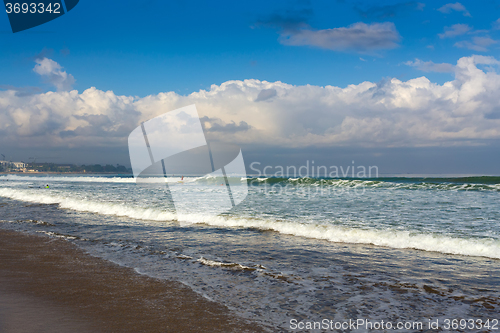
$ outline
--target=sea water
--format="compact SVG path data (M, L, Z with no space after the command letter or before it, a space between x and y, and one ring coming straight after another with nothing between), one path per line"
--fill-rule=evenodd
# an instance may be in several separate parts
M185 192L184 205L192 206L191 213L179 215L165 202L168 196L165 186L139 186L131 176L87 175L54 175L34 176L0 175L0 227L61 238L75 243L90 254L133 268L139 273L159 278L180 281L205 297L225 305L242 317L260 323L271 331L298 330L297 322L343 322L360 319L375 322L422 322L425 331L429 321L461 319L500 320L500 177L336 179L292 178L239 178L242 187L249 184L247 199L228 212L216 216L197 208L195 199L199 193L218 193L226 190L224 185L205 177L169 178L169 190ZM368 331L367 326L360 326L357 331Z

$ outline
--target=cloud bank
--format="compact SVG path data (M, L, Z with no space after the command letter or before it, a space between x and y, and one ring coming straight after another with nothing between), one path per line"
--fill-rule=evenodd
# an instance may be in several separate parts
M343 27L330 29L316 30L310 28L306 28L294 30L286 30L281 33L279 40L281 44L296 46L310 46L337 51L353 51L362 53L366 53L378 50L396 48L401 37L392 22L366 24L362 22L358 22L347 27Z
M62 66L56 62L43 56L43 58L35 59L36 64L33 71L43 77L49 83L55 87L58 91L66 90L70 90L75 81L74 77L62 70Z
M141 122L182 106L195 104L209 129L208 133L212 139L247 145L294 148L300 147L404 147L477 145L500 139L500 76L495 70L500 63L496 58L475 55L459 59L454 67L417 60L411 64L426 70L454 71L455 79L440 85L422 77L404 81L391 79L380 82L364 82L342 88L334 86L296 86L280 82L269 82L256 80L230 81L184 96L171 91L145 97L119 96L112 92L90 88L80 93L76 90L40 93L27 95L14 90L0 91L0 139L3 145L20 148L53 147L76 148L87 147L125 147L129 133Z

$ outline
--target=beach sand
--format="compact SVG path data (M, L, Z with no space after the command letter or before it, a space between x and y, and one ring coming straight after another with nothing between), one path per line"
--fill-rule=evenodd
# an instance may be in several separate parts
M254 324L245 322L222 305L210 301L194 292L188 287L179 282L159 280L140 275L131 269L88 255L67 241L40 236L28 235L17 232L0 230L0 332L6 333L43 332L57 333L62 332L179 332L262 332L261 328Z

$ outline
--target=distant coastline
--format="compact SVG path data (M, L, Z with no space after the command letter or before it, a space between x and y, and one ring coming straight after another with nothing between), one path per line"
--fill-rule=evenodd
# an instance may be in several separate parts
M0 170L0 175L6 175L10 174L19 175L25 175L46 174L56 174L54 175L61 174L92 174L121 175L132 175L132 173L127 171L128 172L94 172L72 171L66 171L68 172L60 171L34 171L18 172L20 171L13 172L15 171L9 172L1 172Z
M63 164L49 163L37 163L11 162L3 161L0 164L0 174L41 174L39 173L47 174L131 174L132 170L121 165L117 164L116 166L110 164L102 165L98 164L88 165Z

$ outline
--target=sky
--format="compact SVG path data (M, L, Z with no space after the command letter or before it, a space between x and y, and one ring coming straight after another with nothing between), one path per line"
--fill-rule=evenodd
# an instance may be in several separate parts
M6 13L0 16L0 152L10 159L28 161L29 157L60 163L117 163L130 165L126 138L140 123L174 109L195 103L207 126L210 139L237 143L242 147L246 163L303 165L310 159L325 165L378 165L381 173L499 174L500 122L499 76L500 1L281 1L107 1L90 1L81 1L73 10L54 20L26 31L12 33Z

